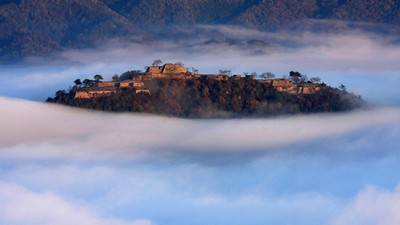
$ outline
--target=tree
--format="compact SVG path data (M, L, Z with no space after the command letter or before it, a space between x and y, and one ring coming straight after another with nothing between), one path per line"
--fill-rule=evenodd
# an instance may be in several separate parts
M66 91L64 90L58 90L55 94L55 101L58 102L62 102L63 98L66 94Z
M103 77L100 75L98 74L94 76L94 79L96 83L102 82L100 81L103 80Z
M74 82L77 87L80 87L82 84L81 79L76 79Z
M159 59L153 61L152 66L160 66L162 63L163 62Z
M267 79L271 79L275 78L275 74L274 74L270 72L265 72L259 75L261 76L258 76L262 79L266 80Z
M302 77L299 79L299 83L307 83L308 82L308 78L307 75L304 74L300 76Z
M339 87L339 88L342 92L347 93L347 89L345 85L341 84Z
M313 77L308 80L312 83L320 83L321 82L321 78L317 77Z
M83 83L84 87L89 87L93 86L93 82L94 84L93 80L89 79L84 79L82 83Z
M253 72L249 74L250 76L257 77L258 76L257 72Z
M183 68L184 64L185 63L179 62L174 63L175 65L182 66Z
M252 72L250 73L244 73L245 77L248 78L254 78L258 76L256 72Z
M197 74L199 71L199 70L193 67L191 69L193 73Z
M302 77L301 73L292 71L290 71L289 76L292 82L294 83L298 83L300 82L300 78Z
M55 94L56 97L58 98L66 94L66 91L64 90L58 90Z
M219 70L219 74L222 75L227 75L229 76L233 73L232 72L231 70Z
M112 78L113 83L114 82L118 82L119 81L119 77L118 74L115 74Z

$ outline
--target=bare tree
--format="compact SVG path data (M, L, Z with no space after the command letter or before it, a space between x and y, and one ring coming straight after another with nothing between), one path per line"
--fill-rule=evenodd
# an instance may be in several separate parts
M308 80L312 83L320 83L321 82L321 78L317 77L313 77Z
M184 66L184 63L180 62L177 62L173 64L180 66Z
M192 72L196 74L200 71L199 70L193 67L191 67Z
M308 78L307 75L303 74L302 75L299 81L301 83L307 83L308 82Z
M159 59L153 61L152 66L160 66L162 63L163 62Z
M228 75L228 76L232 75L232 71L230 70L219 70L219 74L222 75Z
M257 72L253 72L248 75L251 76L257 77L258 76Z
M275 74L274 74L270 72L265 72L259 75L260 78L265 80L267 79L271 79L275 78Z

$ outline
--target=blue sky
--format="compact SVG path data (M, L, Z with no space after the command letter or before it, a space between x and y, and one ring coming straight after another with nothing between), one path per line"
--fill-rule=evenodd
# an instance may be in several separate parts
M400 132L399 83L398 46L390 43L391 38L356 31L339 34L315 34L305 33L295 36L285 33L267 34L249 30L236 30L231 27L215 27L231 35L253 36L295 41L301 47L289 48L281 46L270 54L254 56L249 50L226 46L213 46L212 50L193 47L180 47L175 43L161 43L157 46L138 46L131 44L113 44L102 49L69 51L58 54L66 61L46 61L42 59L29 59L32 63L16 66L1 66L0 71L0 122L2 129L0 139L0 224L57 224L120 225L233 224L325 224L330 225L353 224L396 224L400 222L399 161ZM167 61L182 61L189 67L196 67L203 73L215 72L223 68L231 68L235 73L271 71L279 75L297 70L309 76L320 76L326 83L337 86L343 83L352 91L361 94L374 106L366 110L336 114L305 115L262 119L191 120L169 118L139 114L114 114L81 110L40 103L59 89L67 88L75 78L85 78L101 72L105 78L129 70L142 68L157 58ZM203 54L192 54L193 49Z

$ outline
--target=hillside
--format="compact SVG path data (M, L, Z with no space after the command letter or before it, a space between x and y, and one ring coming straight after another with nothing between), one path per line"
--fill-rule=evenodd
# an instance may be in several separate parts
M278 1L262 0L197 0L193 1L189 0L136 0L132 1L114 0L103 0L104 3L113 10L127 18L135 24L151 25L155 26L173 24L231 24L244 25L261 28L274 27L278 25L283 25L297 20L308 19L333 19L357 22L386 23L399 25L400 21L400 2L391 0L328 0L282 0Z
M400 25L400 2L392 0L337 0L333 1L319 0L283 0L279 1L261 0L132 0L128 1L120 0L69 0L61 1L39 0L8 0L0 2L0 59L13 59L26 56L45 55L54 51L74 47L74 48L91 47L102 41L114 38L126 38L132 41L141 42L142 40L155 38L153 33L159 33L161 29L171 31L171 26L185 26L198 24L209 25L236 25L267 30L282 29L291 27L295 24L309 19L324 20L329 19L355 22Z
M0 8L0 56L16 57L28 55L39 55L49 53L55 50L59 50L70 47L92 47L95 42L110 38L132 34L139 38L141 34L138 28L124 17L111 10L104 4L93 1L71 0L65 1L23 0L18 3L3 4Z
M94 80L88 79L83 80L77 79L74 86L68 91L62 90L57 91L55 96L48 98L47 102L67 105L76 107L116 112L138 112L186 118L233 117L261 117L274 115L306 113L346 111L361 107L364 103L361 97L347 92L345 87L334 88L322 83L319 78L313 78L309 80L298 72L291 71L288 78L275 78L272 73L261 74L257 80L255 75L240 76L230 74L230 71L222 71L218 74L199 74L195 71L189 71L184 67L178 64L166 64L162 66L155 65L148 67L147 72L137 71L128 71L119 77L114 76L112 81L102 81L101 75L94 76Z

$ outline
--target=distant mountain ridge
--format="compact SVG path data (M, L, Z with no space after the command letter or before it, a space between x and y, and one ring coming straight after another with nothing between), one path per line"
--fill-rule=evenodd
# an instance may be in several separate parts
M91 46L100 41L118 37L129 38L135 41L140 41L152 36L152 32L171 26L185 26L197 24L212 25L236 25L260 29L272 29L281 28L306 19L330 19L357 22L378 23L388 24L396 26L400 25L400 1L396 0L284 0L277 1L265 0L128 0L5 0L0 2L0 58L15 58L32 55L41 55L71 47L86 47Z

